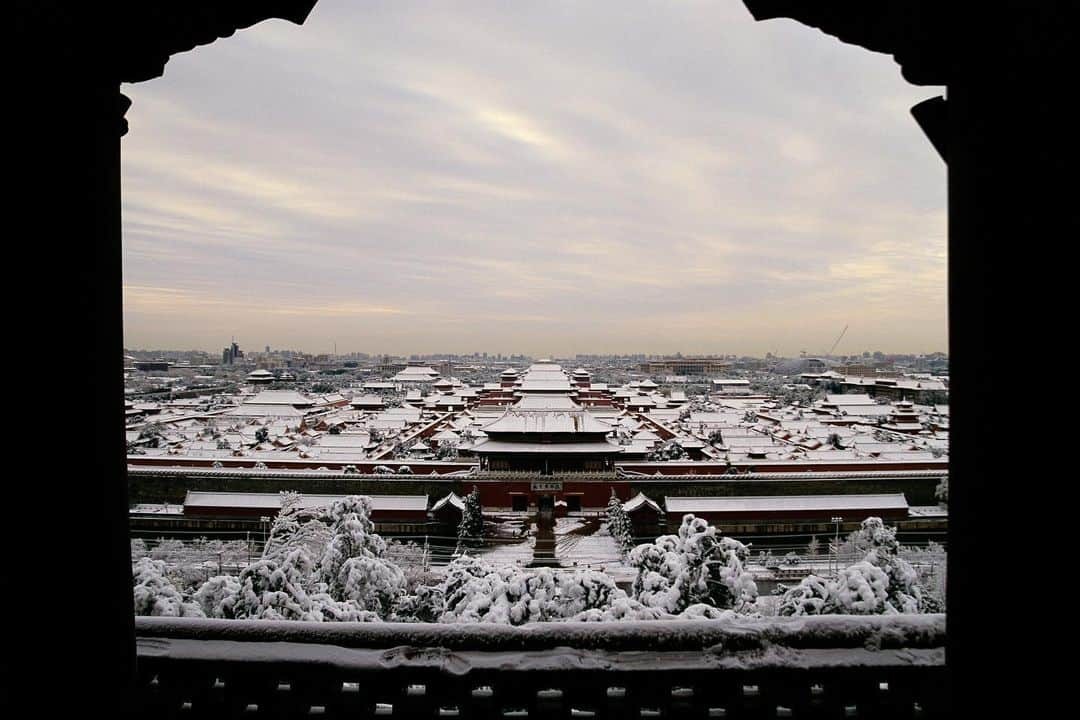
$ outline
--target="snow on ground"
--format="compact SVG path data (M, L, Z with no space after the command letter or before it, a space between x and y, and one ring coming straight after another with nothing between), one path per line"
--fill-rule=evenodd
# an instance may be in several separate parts
M557 519L555 528L556 544L556 556L565 567L574 567L601 570L610 576L617 582L632 582L637 573L636 569L626 566L622 560L614 540L606 530L606 521L595 518L568 517Z
M557 518L554 530L557 558L563 567L602 570L618 582L632 582L636 574L636 570L625 565L621 559L613 538L607 533L606 522L598 518L576 517ZM525 566L532 562L536 539L537 528L535 523L531 523L524 538L519 543L508 540L489 541L473 552L492 564L518 565Z

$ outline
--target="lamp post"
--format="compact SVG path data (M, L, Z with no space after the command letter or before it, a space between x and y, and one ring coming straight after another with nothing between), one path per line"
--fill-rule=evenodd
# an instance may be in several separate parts
M839 529L842 522L843 518L839 516L834 516L830 519L835 526L834 551L834 556L836 564L834 575L838 575L839 567Z

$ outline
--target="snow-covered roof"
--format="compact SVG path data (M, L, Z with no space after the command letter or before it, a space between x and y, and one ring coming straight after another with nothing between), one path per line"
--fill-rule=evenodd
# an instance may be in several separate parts
M182 514L183 510L183 505L164 503L165 504L149 503L144 504L136 504L131 506L129 510L129 514Z
M535 433L605 433L610 431L610 426L598 420L585 410L556 411L530 410L522 410L512 407L492 423L483 426L484 432Z
M569 396L544 394L538 395L523 394L519 401L512 406L516 410L580 410L583 408Z
M464 510L465 504L464 499L452 492L446 496L435 502L431 509L431 512L437 512L448 504L461 510Z
M909 517L948 517L948 508L938 505L932 506L909 506Z
M370 442L370 434L366 433L350 433L332 434L326 433L319 436L318 443L318 447L331 448L362 448Z
M642 493L639 492L636 496L621 504L625 512L632 512L642 508L650 508L659 513L663 512L659 504L649 498Z
M907 510L909 506L903 493L894 494L841 495L783 496L701 497L665 497L665 506L670 513L715 512L736 513L745 512L842 511Z
M313 400L293 390L263 390L250 399L245 401L245 404L263 405L312 406Z
M527 392L564 391L568 392L572 390L569 379L564 376L560 378L546 376L542 378L533 379L528 377L521 382L521 390Z
M225 411L224 415L243 417L302 417L306 415L305 411L296 408L287 404L267 404L245 403L242 405Z
M615 453L623 452L624 447L602 440L591 442L544 443L500 441L488 439L477 443L471 448L471 452L486 453L531 453L552 454Z
M281 508L281 496L277 493L208 492L200 491L188 491L183 506L202 507L241 508L277 510ZM400 511L427 511L428 495L369 495L373 510ZM328 506L346 495L325 495L303 494L301 503L304 508L314 508Z

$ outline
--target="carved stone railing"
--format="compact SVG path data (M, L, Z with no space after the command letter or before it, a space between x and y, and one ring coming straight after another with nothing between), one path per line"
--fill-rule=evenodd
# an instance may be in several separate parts
M318 623L136 618L138 665L137 709L142 715L166 717L289 717L315 715L338 717L727 717L858 717L923 718L948 716L949 700L945 663L945 615L862 616L611 623L541 623L519 627L480 625Z

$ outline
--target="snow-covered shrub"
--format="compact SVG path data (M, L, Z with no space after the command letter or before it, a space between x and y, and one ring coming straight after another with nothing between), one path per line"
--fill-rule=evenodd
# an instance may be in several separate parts
M440 615L444 612L445 604L442 585L435 585L419 584L410 592L399 597L394 609L392 619L403 622L438 622Z
M608 532L614 540L620 552L624 557L635 545L632 523L630 518L615 494L613 489L607 508L607 524Z
M144 557L136 562L132 567L134 604L135 614L145 616L200 617L205 616L197 604L187 601L167 577L165 562Z
M544 568L497 567L480 559L465 555L454 560L448 567L443 582L436 588L428 589L427 603L442 602L442 612L437 615L438 622L449 623L475 622L520 625L532 622L569 621L579 622L658 619L674 616L662 608L644 606L616 586L612 578L604 573L591 570L567 571ZM416 605L429 615L433 615L430 604L417 600ZM421 614L410 605L414 616Z
M555 573L556 587L556 597L547 609L549 615L561 618L572 618L580 613L593 610L603 611L609 608L614 600L625 598L626 594L616 586L614 580L603 572L587 569L574 572L559 572Z
M879 614L896 612L888 602L888 594L889 580L884 571L868 562L864 561L850 566L840 571L835 586L835 592L830 598L830 603L834 603L838 608L835 612L843 614Z
M378 465L373 468L373 474L381 475L390 474L394 474L394 471L386 465Z
M235 576L227 575L212 577L206 582L193 594L192 599L199 605L206 616L213 618L235 618L234 608L241 590L240 582Z
M720 536L715 528L702 519L688 513L683 519L677 536L663 535L650 544L639 545L629 554L628 563L639 570L633 586L633 596L645 606L661 608L671 614L679 614L691 605L702 603L722 609L742 609L757 597L757 590L752 575L743 568L749 552L746 546L733 539Z
M900 547L895 537L895 529L884 525L880 518L870 517L863 521L859 531L852 534L851 544L866 551L865 559L842 570L836 580L825 580L813 575L804 578L800 584L784 593L777 612L781 615L830 614L879 614L936 612L939 606L935 599L924 599L916 571L908 562L899 556Z
M723 619L733 617L737 614L730 609L722 610L711 605L703 603L699 603L687 607L678 617L682 619L698 620L705 619Z
M410 466L406 465L400 465L397 471L397 474L402 475L410 475L414 473Z
M792 588L788 588L781 598L777 611L777 615L822 615L833 612L835 607L831 601L836 592L835 584L816 575L807 575L799 584Z
M148 550L145 541L139 538L131 540L130 544L131 550L131 561L134 563L144 557L148 557Z

